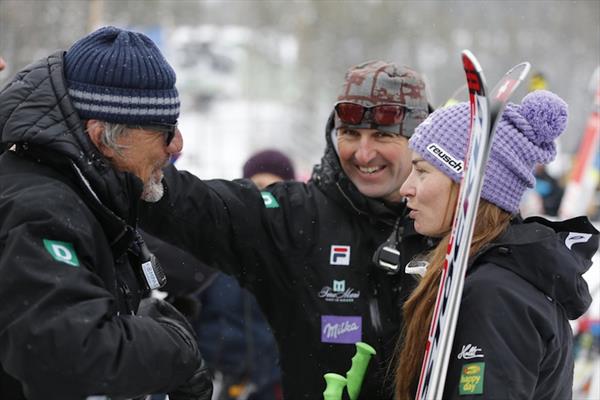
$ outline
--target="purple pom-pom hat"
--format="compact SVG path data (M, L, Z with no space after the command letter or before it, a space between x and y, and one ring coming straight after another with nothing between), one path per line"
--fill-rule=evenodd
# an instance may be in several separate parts
M568 106L560 97L548 91L541 90L530 93L523 98L521 105L508 104L497 127L486 170L481 197L510 213L517 213L521 198L526 189L534 187L535 179L533 172L536 164L550 162L556 157L556 146L554 141L566 128L568 112ZM457 183L462 178L467 142L470 116L468 103L461 103L453 106L437 110L415 129L415 133L409 141L410 148Z

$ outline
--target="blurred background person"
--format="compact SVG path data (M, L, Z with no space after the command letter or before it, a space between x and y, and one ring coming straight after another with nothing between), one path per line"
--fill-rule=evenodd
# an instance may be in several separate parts
M281 375L277 345L270 328L254 296L248 290L241 288L237 280L212 268L188 253L143 231L144 238L150 249L159 259L168 277L167 285L162 289L166 294L165 298L190 320L196 330L200 349L208 353L205 359L214 376L213 400L282 400ZM275 182L295 180L295 169L289 157L279 150L267 149L253 154L243 165L243 178L250 179L260 190ZM152 400L163 400L165 395L155 395ZM179 157L172 157L172 163Z
M548 173L545 165L540 164L535 167L534 175L536 180L534 190L541 197L542 214L549 216L557 216L563 195L564 190L559 181Z
M270 328L253 294L241 287L234 277L218 272L209 287L198 295L202 308L199 318L194 324L199 338L199 345L209 366L215 373L215 388L213 398L220 400L245 399L254 400L282 400L281 375L277 345ZM243 165L243 178L251 179L258 188L262 189L275 182L294 180L295 172L292 162L284 153L273 149L266 149L253 154Z

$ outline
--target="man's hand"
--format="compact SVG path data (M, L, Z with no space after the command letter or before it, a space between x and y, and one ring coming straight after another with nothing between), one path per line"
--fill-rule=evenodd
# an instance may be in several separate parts
M211 374L203 361L201 365L188 381L169 394L169 400L211 400L213 389Z
M199 351L196 338L192 327L186 318L174 307L168 302L154 298L147 298L142 300L138 309L138 315L152 318L160 323L168 326L178 334L190 347L192 352L194 352L199 362L199 366L188 380L173 391L169 395L170 400L210 400L212 393L212 377L203 360Z

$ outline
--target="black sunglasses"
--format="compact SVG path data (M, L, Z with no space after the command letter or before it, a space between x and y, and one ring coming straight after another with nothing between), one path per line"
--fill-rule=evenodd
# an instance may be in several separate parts
M166 145L169 146L175 135L177 128L177 123L173 124L161 123L150 123L152 124L127 125L127 128L134 129L138 129L154 131L159 132L164 134L165 136Z

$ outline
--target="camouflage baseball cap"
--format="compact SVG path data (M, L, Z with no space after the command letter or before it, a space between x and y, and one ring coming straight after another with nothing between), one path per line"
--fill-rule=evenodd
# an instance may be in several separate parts
M338 102L350 102L369 107L384 104L400 104L406 107L404 117L401 123L394 125L379 125L365 119L358 125L343 124L337 115L335 115L335 129L344 126L355 128L370 128L401 135L407 137L411 137L417 125L423 121L428 115L428 103L425 91L425 83L417 72L407 67L381 61L374 60L365 62L352 67L347 71L342 92L338 97Z

